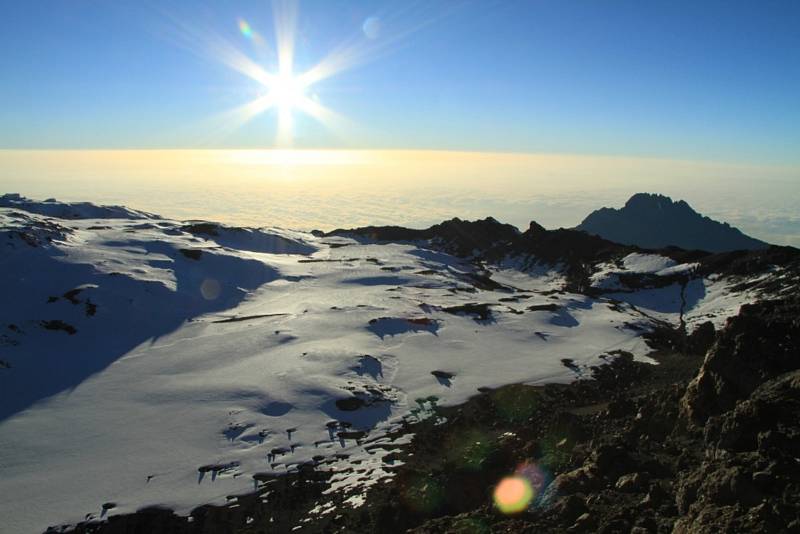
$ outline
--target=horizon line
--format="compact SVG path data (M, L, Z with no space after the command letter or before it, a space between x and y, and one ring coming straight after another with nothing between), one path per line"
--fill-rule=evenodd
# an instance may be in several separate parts
M287 147L215 147L211 148L189 147L126 147L122 148L106 147L81 148L77 147L26 147L22 148L8 147L0 147L0 152L63 152L67 153L84 152L220 152L262 152L285 153L320 152L381 153L415 153L522 157L557 157L592 158L610 160L637 160L689 164L699 164L721 166L783 169L800 171L800 161L779 163L774 162L742 161L714 159L698 159L651 154L641 155L614 153L570 152L548 151L537 152L533 151L480 149L400 148L373 148Z

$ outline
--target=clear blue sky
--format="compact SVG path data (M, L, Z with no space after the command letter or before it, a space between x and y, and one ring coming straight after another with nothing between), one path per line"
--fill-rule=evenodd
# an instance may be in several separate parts
M416 148L634 155L776 164L800 164L800 2L767 0L555 0L436 2L418 3L319 0L299 3L295 71L307 70L344 41L372 51L369 60L313 85L313 92L324 105L350 119L359 127L345 137L298 113L295 120L295 147ZM80 0L6 0L0 20L0 148L270 147L274 141L276 113L265 113L221 139L204 130L205 120L248 101L261 90L259 84L216 61L183 47L176 27L200 28L218 34L271 70L276 58L259 51L239 30L237 19L244 19L268 41L273 42L273 12L267 0L203 2L199 0L164 2ZM365 37L361 26L369 16L377 16L382 25L376 39Z

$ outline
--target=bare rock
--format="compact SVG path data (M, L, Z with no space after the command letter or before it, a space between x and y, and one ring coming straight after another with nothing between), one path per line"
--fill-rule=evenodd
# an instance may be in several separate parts
M698 374L688 387L680 405L682 414L689 422L700 426L711 416L720 414L735 408L737 401L745 399L762 383L781 374L800 367L800 299L796 295L792 297L742 306L739 315L729 320L726 328L708 352Z
M634 493L643 491L646 482L647 476L637 472L623 475L619 477L615 485L615 488L620 491L628 493Z

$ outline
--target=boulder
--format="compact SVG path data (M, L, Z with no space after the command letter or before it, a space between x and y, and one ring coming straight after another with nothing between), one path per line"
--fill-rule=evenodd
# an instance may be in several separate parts
M710 417L734 409L738 401L745 399L762 383L779 375L800 367L800 297L795 295L779 300L765 300L758 303L742 306L739 315L730 319L725 329L708 352L699 372L689 385L680 404L681 413L691 424L702 426Z

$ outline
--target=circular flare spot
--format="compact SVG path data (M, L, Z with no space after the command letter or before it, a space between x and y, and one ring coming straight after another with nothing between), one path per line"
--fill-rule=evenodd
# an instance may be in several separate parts
M238 19L238 25L241 33L244 37L248 39L252 38L253 34L252 28L250 26L246 21L242 19Z
M495 504L500 511L505 514L514 514L525 510L533 499L534 495L533 489L528 481L524 478L516 476L503 478L494 490L494 498Z
M372 16L365 20L362 26L362 30L367 38L373 40L378 38L380 34L381 30L381 23L379 18Z
M220 295L221 289L219 282L213 279L209 278L204 280L201 284L200 289L202 296L207 300L214 300Z

